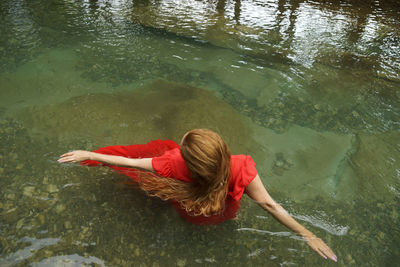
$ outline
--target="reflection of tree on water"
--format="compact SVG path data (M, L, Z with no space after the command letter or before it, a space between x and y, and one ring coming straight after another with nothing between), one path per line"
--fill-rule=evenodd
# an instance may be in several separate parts
M98 0L89 0L89 7L92 13L95 14L96 14L99 8Z
M240 0L236 0L235 2L234 13L235 14L234 18L237 24L239 24L240 13L241 7L241 2Z
M296 13L299 7L299 2L294 0L278 0L278 12L276 26L277 24L277 32L281 33L280 38L276 41L282 40L284 41L283 46L287 46L292 42L294 34L294 30L296 23L297 14ZM290 11L289 18L289 24L287 28L284 21L285 17L284 15L287 9L291 10ZM284 27L286 27L284 31L281 29Z
M234 9L234 20L235 20L237 25L241 24L240 23L240 18L241 4L241 0L235 0ZM226 5L226 0L219 0L216 7L218 15L220 16L224 16Z
M393 33L399 30L395 22L398 20L399 8L395 1L377 1L357 2L332 0L327 1L284 0L268 1L235 1L221 0L213 2L209 1L176 1L163 0L155 2L139 3L142 7L147 5L146 10L150 12L144 16L139 14L139 22L149 26L161 28L184 35L205 39L218 46L233 48L244 47L247 53L276 62L293 61L306 67L310 67L316 62L329 66L337 67L343 63L350 62L354 64L361 60L374 74L379 73L389 79L395 79L393 66L388 66L385 61L399 61L395 46L385 44L392 39L398 41L399 37ZM383 57L370 57L370 53L383 53ZM349 55L355 56L356 60L351 61ZM169 18L163 26L163 18ZM172 26L167 21L176 21ZM179 8L171 9L174 5Z

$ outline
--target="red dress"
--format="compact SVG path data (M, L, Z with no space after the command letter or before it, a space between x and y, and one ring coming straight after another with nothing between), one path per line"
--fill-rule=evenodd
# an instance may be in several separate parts
M143 145L115 146L104 147L94 151L98 153L122 156L130 158L152 158L153 169L161 176L173 178L187 182L191 182L190 173L180 152L179 145L170 140L155 140ZM255 177L257 173L254 162L250 156L242 155L233 155L231 158L231 175L229 180L228 195L226 199L225 208L224 212L220 214L209 216L194 216L189 214L183 209L177 201L170 201L178 212L191 223L200 224L216 224L236 217L236 214L240 206L240 200L244 192L245 188ZM114 169L123 174L128 176L137 181L138 177L138 173L131 168L115 166L95 161L88 160L82 162L81 165L98 166L107 166Z

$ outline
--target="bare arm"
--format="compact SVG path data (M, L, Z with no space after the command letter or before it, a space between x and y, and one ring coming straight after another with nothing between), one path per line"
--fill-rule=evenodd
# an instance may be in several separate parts
M150 171L154 171L152 164L152 158L146 158L136 159L119 156L110 155L106 155L98 153L87 151L78 150L76 151L69 152L60 156L58 162L62 163L73 162L80 162L86 160L94 160L113 165L130 167L139 168L145 169Z
M248 195L262 207L272 215L281 223L306 240L309 246L325 259L328 257L336 262L337 258L331 249L319 238L300 224L293 218L289 215L285 209L274 201L270 196L264 186L258 174L253 181L247 186L245 191L247 195Z

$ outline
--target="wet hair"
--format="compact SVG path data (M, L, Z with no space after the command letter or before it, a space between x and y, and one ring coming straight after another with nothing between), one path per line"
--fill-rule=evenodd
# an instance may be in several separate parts
M155 174L141 173L138 185L150 195L159 197L164 200L172 199L179 202L182 207L190 214L207 216L222 213L225 207L225 201L227 196L230 173L231 168L230 163L231 155L228 146L218 134L208 129L194 129L185 134L181 143L181 154L190 172L192 182L188 182L159 176Z

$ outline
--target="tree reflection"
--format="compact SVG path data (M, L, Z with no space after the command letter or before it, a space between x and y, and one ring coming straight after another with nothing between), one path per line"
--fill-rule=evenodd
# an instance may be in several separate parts
M216 9L218 14L223 15L224 15L226 3L226 0L218 0L217 2Z
M236 0L235 2L234 11L234 19L239 26L240 23L240 18L241 6L241 2L240 0Z
M132 7L131 16L126 16L126 21L133 19L137 22L151 27L164 29L179 34L206 40L216 45L236 49L246 48L245 52L257 57L266 58L273 54L283 54L289 62L297 57L308 55L310 60L304 66L309 67L317 59L324 64L340 67L341 62L355 62L362 59L363 65L391 80L400 80L395 77L399 70L399 27L400 7L395 0L370 0L359 2L347 0L310 1L306 0L280 0L262 1L220 0L214 1L208 0L192 1L174 0L159 0L155 1L145 0L136 1L124 0L115 1L95 0L78 1L72 4L64 0L54 2L47 2L40 5L31 1L2 1L1 22L9 27L3 27L0 40L3 47L8 47L9 43L20 39L18 31L13 30L14 24L25 24L25 29L31 33L26 35L24 42L31 45L40 42L57 46L63 41L70 42L69 36L84 36L99 18L110 20L112 16L123 16L124 8L117 9L112 7ZM63 14L55 19L46 10ZM347 60L351 58L359 58L355 61ZM336 60L332 60L333 50ZM56 30L50 35L52 28ZM295 62L302 64L300 59ZM85 14L80 13L84 10Z

